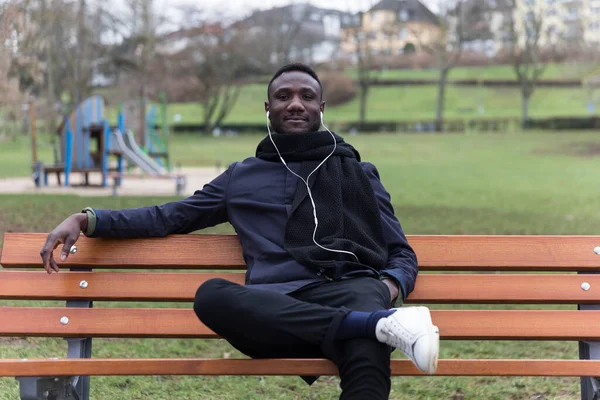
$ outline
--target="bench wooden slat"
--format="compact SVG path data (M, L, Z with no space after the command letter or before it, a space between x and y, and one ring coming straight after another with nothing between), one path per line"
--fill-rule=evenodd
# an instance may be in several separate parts
M245 273L165 273L155 272L151 273L137 272L64 272L48 274L44 271L37 272L27 271L0 271L0 299L74 300L79 299L83 300L140 301L193 301L197 289L204 282L210 279L219 277L241 284L245 283ZM88 284L84 289L79 286L82 280Z
M166 309L162 308L142 309L95 308L91 309L69 308L59 308L1 307L0 312L0 336L105 337L169 338L213 338L217 336L199 321L191 309ZM441 337L445 339L463 340L470 339L493 340L600 340L600 311L536 310L433 310L432 315L434 324L439 325ZM63 325L59 322L63 316L69 318L68 324Z
M70 256L66 263L59 263L60 266L75 266L99 268L189 268L216 267L228 269L245 269L246 265L243 259L238 238L234 235L175 235L164 238L134 239L121 240L109 239L91 239L82 235L77 243L78 253ZM41 258L39 254L48 234L35 234L5 233L0 264L6 268L39 268L41 264Z
M600 245L600 236L464 236L408 236L409 241L417 253L421 270L517 270L600 271L600 256L594 253L594 248ZM238 238L234 235L173 235L166 238L117 240L81 238L78 244L79 251L64 264L98 268L191 268L218 267L228 269L240 269L245 267ZM40 268L39 252L48 234L5 233L1 263L6 268Z
M315 375L326 376L339 374L333 362L323 359L264 359L260 360L238 359L65 359L56 360L44 359L20 360L16 359L0 359L0 376L6 377L45 376L67 376L80 375L84 376L123 375L129 376L150 375L243 375L264 376L273 375L277 376L288 375L294 376ZM575 377L584 376L597 376L600 369L600 361L580 360L497 360L467 359L457 360L439 360L435 376L567 376ZM398 376L423 375L407 360L391 360L392 375Z
M423 303L468 304L485 303L508 304L600 304L600 275L590 274L579 275L575 274L420 274L417 279L415 289L409 296L407 303ZM583 290L581 286L585 281L591 285L589 290Z
M197 289L204 281L218 277L244 285L245 273L163 273L125 272L64 272L49 275L44 271L0 271L0 299L72 300L76 299L126 301L193 301ZM600 304L600 275L551 274L547 275L537 274L532 275L518 274L421 274L418 278L415 290L409 297L407 303L504 303L569 304ZM586 291L581 289L582 282L590 283L590 289ZM83 289L79 286L82 281L87 281L87 287Z

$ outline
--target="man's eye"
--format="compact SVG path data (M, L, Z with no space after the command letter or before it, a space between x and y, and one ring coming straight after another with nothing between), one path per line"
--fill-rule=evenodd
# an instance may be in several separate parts
M288 98L288 96L284 94L280 94L282 95L278 95L277 98L281 100L284 100Z
M316 97L314 95L310 94L306 94L303 96L305 100L312 100Z

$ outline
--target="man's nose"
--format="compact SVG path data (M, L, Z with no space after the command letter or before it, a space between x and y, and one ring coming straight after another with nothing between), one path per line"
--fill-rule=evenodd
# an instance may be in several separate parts
M287 110L290 111L303 111L306 109L305 108L300 97L301 96L293 96L292 99L288 105Z

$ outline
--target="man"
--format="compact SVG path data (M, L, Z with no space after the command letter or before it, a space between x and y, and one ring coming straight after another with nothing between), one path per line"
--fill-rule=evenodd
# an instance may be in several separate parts
M401 303L413 289L418 271L416 256L407 241L374 165L360 161L360 154L340 137L321 127L324 108L321 83L314 70L302 64L289 64L276 72L267 89L268 100L265 104L269 134L258 146L256 156L231 165L226 171L189 198L159 206L120 210L87 209L68 218L50 233L41 253L47 273L59 270L51 252L62 242L61 260L65 260L82 230L89 237L153 237L187 233L229 221L238 233L247 265L246 285L242 286L220 279L209 280L198 289L193 308L201 321L243 353L254 358L328 358L337 365L341 379L342 399L388 399L390 390L390 351L400 348L422 372L435 373L440 336L426 307L389 308L395 303ZM309 384L317 378L303 377Z

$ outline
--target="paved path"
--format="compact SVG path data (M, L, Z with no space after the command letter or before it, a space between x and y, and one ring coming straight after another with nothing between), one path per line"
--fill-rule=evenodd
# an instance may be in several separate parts
M0 194L74 194L82 196L113 196L112 178L109 182L109 187L103 187L95 186L89 187L77 186L84 181L81 173L73 173L70 178L72 187L65 187L59 186L55 174L49 174L48 186L37 188L31 177L13 178L0 179ZM176 196L176 184L175 179L156 178L149 176L141 176L137 175L131 176L124 176L121 188L116 189L119 196ZM186 185L182 195L186 197L193 194L195 190L201 189L207 183L216 177L219 173L223 172L223 168L208 167L210 168L183 168L173 171L172 175L181 175L186 177ZM102 177L99 173L90 174L90 183L99 185Z

